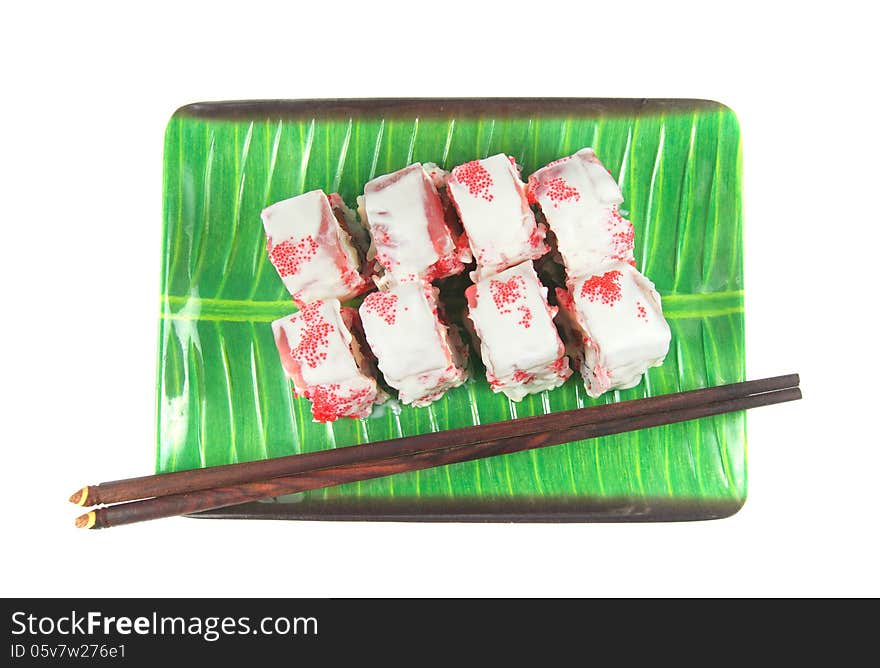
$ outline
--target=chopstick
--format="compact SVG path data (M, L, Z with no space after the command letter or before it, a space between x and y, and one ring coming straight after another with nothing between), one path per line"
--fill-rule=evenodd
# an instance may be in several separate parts
M669 410L662 409L599 420L592 416L593 422L570 425L506 437L487 439L477 443L427 450L384 458L362 461L346 465L306 471L294 475L119 504L93 510L77 518L76 525L81 528L97 529L203 511L288 494L482 458L669 424L801 399L801 392L796 386L714 401L705 401ZM613 405L638 404L649 400L636 400Z
M603 405L425 434L366 444L250 462L153 475L107 482L81 488L70 497L70 501L81 506L108 504L191 492L199 490L233 486L297 474L317 469L336 467L507 438L527 435L546 430L551 424L553 429L563 429L576 425L592 424L604 420L629 418L649 412L674 410L701 403L713 402L799 386L798 374L780 376Z

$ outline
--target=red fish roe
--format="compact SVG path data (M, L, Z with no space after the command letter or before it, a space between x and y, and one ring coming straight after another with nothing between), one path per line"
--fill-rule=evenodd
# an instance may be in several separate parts
M513 377L513 382L524 383L529 383L535 380L535 375L529 373L519 369L514 372Z
M290 351L291 356L313 369L317 367L327 359L326 350L329 344L329 335L336 331L336 327L324 319L319 311L323 302L317 301L304 306L295 317L290 320L295 321L297 317L302 318L304 325L299 343Z
M387 226L378 224L373 224L371 227L371 233L376 243L380 243L384 245L390 245L392 240L389 232Z
M521 313L521 317L518 322L521 326L527 329L531 327L532 315L531 309L524 305L521 305L516 308Z
M375 260L388 271L392 271L394 266L396 263L390 255L386 253L377 253Z
M540 190L542 194L547 196L552 202L554 207L558 207L560 202L580 201L581 196L578 190L572 186L562 177L555 177L539 183L533 176L529 178L530 186L536 193Z
M342 274L343 283L348 287L359 292L362 292L370 286L365 282L363 277L356 271L348 270Z
M520 276L514 276L506 281L494 280L490 280L490 291L494 302L499 313L511 313L511 306L518 300L522 298L526 287L524 279Z
M333 383L309 388L304 395L312 402L312 410L313 418L318 422L330 422L342 417L362 417L366 407L361 405L369 401L373 392L372 388L368 387L342 394L340 385Z
M568 162L572 159L572 156L565 156L567 157L560 158L547 163L544 168L545 169L558 165Z
M527 200L530 205L534 205L538 204L535 184L537 183L532 175L531 177L530 175L527 186L526 191Z
M312 236L307 236L295 243L291 240L285 240L278 244L273 246L271 237L267 238L267 248L272 263L276 268L281 277L295 275L303 264L311 260L315 255L318 249L318 244Z
M374 314L381 318L389 325L395 324L396 320L398 296L396 294L385 292L375 292L368 295L364 300L363 304L366 312Z
M637 317L645 322L648 322L646 307L640 302L636 302L637 313Z
M618 211L616 206L610 208L607 228L611 235L614 249L611 257L616 260L628 262L634 266L634 262L631 257L634 245L634 229L632 223L621 216Z
M546 235L545 229L543 225L537 225L530 234L529 239L529 243L531 247L536 249L540 247L542 244Z
M551 368L558 374L560 374L566 369L567 365L567 359L565 356L561 356L554 362Z
M594 276L584 282L581 289L581 297L587 298L592 302L601 301L601 303L611 306L621 300L621 287L620 280L622 275L619 270L612 270L600 276Z
M489 191L494 183L490 173L482 166L479 161L472 161L454 168L452 171L452 178L467 187L469 194L475 197L481 197L485 200L490 202L494 200L494 195Z

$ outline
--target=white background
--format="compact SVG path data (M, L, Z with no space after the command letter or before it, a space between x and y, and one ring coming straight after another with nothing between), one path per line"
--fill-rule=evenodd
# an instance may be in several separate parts
M876 24L857 3L743 3L610 2L494 3L448 0L395 10L378 2L148 3L135 12L118 3L6 3L0 23L2 141L0 145L2 316L2 433L3 546L0 550L0 595L247 595L266 596L459 595L878 595L878 368L876 264L880 187ZM475 525L164 521L101 532L75 531L68 495L82 484L146 473L153 467L155 362L159 281L163 131L171 112L186 102L219 99L445 95L701 97L722 101L738 112L744 140L748 376L753 378L800 371L805 401L756 411L749 418L749 500L740 514L724 521L649 525Z

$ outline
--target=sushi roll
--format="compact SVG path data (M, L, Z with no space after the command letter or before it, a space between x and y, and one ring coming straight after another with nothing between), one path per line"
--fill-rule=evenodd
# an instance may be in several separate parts
M349 234L341 227L326 195L319 189L274 204L263 210L261 215L266 235L269 258L295 302L300 306L316 300L333 299L346 300L368 289L371 285L361 273L361 260Z
M539 205L550 229L555 236L557 249L570 276L579 276L591 273L610 263L623 262L634 264L633 255L634 234L632 224L620 215L618 207L623 201L622 193L616 182L590 148L584 148L573 155L553 162L533 173L529 178L529 198Z
M572 346L588 395L598 397L608 390L632 388L639 383L643 374L649 367L660 366L668 353L671 337L670 328L663 316L660 297L652 282L627 263L618 263L602 273L570 280L567 290L557 288L557 298L560 305L560 321L568 343Z
M378 366L388 384L399 391L399 398L402 403L417 406L425 406L438 399L448 390L462 384L468 377L466 369L467 355L460 341L438 317L437 288L423 282L408 282L394 285L387 291L373 292L366 296L359 310L367 342L378 360Z
M358 200L361 217L371 232L372 244L368 257L374 257L385 273L375 281L382 288L401 281L433 280L461 273L470 258L469 250L457 243L457 237L447 223L444 207L435 184L435 179L442 181L441 170L435 166L431 176L418 162L395 172L375 178L366 184L363 197Z
M274 337L285 373L293 382L295 396L309 399L314 420L318 422L332 422L341 417L362 418L370 414L374 403L382 403L387 397L378 386L370 362L357 338L353 334L360 325L357 310L340 306L338 299L312 301L295 313L272 322Z
M537 223L528 202L526 191L514 159L502 153L487 158L466 163L452 169L448 182L449 193L456 207L478 266L473 275L474 280L497 273L526 260L538 259L549 250L544 241L546 229Z
M547 304L547 288L541 285L531 262L525 262L495 275L482 279L467 289L468 313L478 339L481 357L486 367L487 378L493 391L502 392L514 401L518 401L528 394L558 387L571 375L568 358L553 321L557 309Z

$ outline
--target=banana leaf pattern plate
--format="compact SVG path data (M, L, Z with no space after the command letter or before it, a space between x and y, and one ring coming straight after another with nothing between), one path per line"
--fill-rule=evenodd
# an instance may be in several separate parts
M696 100L552 99L391 99L193 103L175 112L168 125L165 139L163 252L158 371L158 471L172 471L311 451L745 380L744 351L740 134L735 114L719 103ZM657 285L674 338L664 366L650 370L640 386L594 400L587 396L577 373L563 387L515 402L492 392L478 368L475 381L454 390L428 408L377 411L370 419L313 423L307 401L294 398L275 349L269 322L295 309L268 259L259 211L270 203L318 188L338 193L352 206L367 180L417 161L451 166L501 152L516 156L526 176L544 164L590 145L619 182L635 229L637 266ZM531 521L646 521L720 518L737 512L746 499L746 415L740 413L319 490L202 514L217 517L319 519Z

